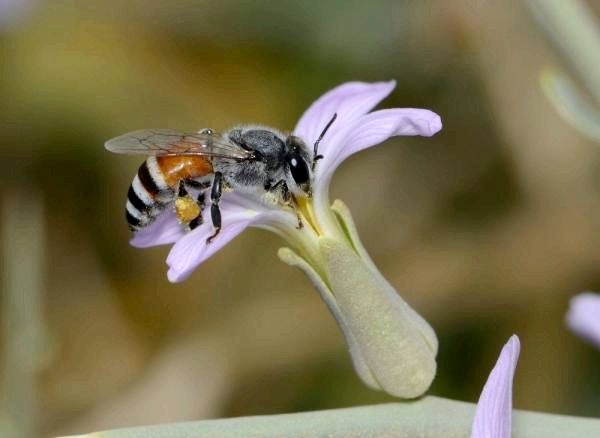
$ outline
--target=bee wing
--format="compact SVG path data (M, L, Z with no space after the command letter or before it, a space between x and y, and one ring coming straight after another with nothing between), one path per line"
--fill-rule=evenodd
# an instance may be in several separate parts
M227 158L238 160L246 159L252 156L251 152L229 141L219 134L189 133L166 129L147 129L130 132L106 141L105 148L109 151L121 154L136 154L162 156L192 155Z

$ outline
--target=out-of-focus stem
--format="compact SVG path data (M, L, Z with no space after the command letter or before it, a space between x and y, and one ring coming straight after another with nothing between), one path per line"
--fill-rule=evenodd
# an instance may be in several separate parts
M26 438L36 436L37 401L35 379L40 363L40 351L42 334L41 301L41 293L43 286L44 242L44 222L42 201L35 190L14 189L6 191L2 198L1 211L2 297L2 330L4 346L2 368L2 421L0 425L0 435L18 438Z
M540 23L546 31L547 37L559 48L563 55L571 64L586 87L592 94L597 103L600 103L600 43L600 28L594 12L590 9L584 1L576 0L528 0L527 3Z
M231 438L276 437L294 438L299 437L383 437L412 438L417 437L438 438L469 438L475 409L475 404L434 397L426 397L416 401L291 414L200 421L106 431L79 436L92 438L152 438L159 437L180 438L227 437ZM513 419L513 438L575 438L600 436L600 419L594 419L547 414L516 410Z

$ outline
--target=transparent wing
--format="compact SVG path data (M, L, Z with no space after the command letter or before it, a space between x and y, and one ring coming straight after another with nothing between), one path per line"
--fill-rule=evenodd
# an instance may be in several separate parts
M122 154L135 154L165 156L193 155L219 157L240 160L250 158L252 153L229 141L219 134L189 133L166 129L147 129L127 133L109 140L105 144L105 148L112 152Z

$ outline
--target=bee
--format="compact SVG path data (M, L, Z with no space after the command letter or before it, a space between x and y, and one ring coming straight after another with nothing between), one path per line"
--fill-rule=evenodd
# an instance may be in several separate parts
M125 213L130 229L135 232L149 226L168 206L173 206L179 223L191 230L203 223L203 211L209 194L210 212L214 233L207 239L208 243L220 233L222 220L219 204L223 191L230 190L251 195L270 193L281 203L293 206L296 197L311 197L311 180L315 165L322 156L318 154L318 145L336 117L335 113L315 143L311 152L302 139L293 135L285 135L273 128L249 125L237 127L222 133L217 133L211 129L204 129L196 133L188 133L165 129L133 131L105 142L106 150L121 154L140 154L149 156L140 166L128 190ZM197 196L192 196L191 192L197 192Z

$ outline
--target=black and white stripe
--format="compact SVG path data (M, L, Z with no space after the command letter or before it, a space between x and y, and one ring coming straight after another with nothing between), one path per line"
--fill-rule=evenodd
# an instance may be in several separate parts
M171 201L173 197L173 190L167 186L158 166L155 157L149 157L140 167L128 191L126 206L126 218L129 225L132 230L138 230L150 224L160 213L165 204Z

